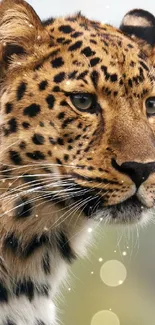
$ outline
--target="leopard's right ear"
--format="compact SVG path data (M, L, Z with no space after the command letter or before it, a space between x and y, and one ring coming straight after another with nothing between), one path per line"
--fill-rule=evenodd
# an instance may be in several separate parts
M141 9L135 9L130 11L124 16L124 17L120 26L120 28L124 33L136 38L136 42L140 42L142 41L154 48L155 44L155 17L149 12L145 10Z
M15 62L22 56L30 55L35 53L35 48L46 41L47 33L41 22L39 18L33 9L28 3L23 0L2 0L0 3L0 66L1 70L0 72L1 76L6 70L11 63Z

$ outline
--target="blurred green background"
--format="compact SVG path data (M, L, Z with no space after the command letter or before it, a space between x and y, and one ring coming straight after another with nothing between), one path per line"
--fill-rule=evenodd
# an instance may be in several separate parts
M154 249L155 245L155 225L151 224L143 229L139 228L134 229L130 228L126 229L113 227L105 228L96 231L95 238L95 245L93 249L89 250L88 257L77 261L72 267L68 284L63 290L63 295L59 296L59 300L60 318L63 325L155 325L155 253ZM100 311L106 310L110 313L100 313L100 315L95 315ZM110 276L107 280L106 268ZM124 271L126 271L126 278L124 278ZM104 270L101 278L101 269ZM111 286L112 284L117 286Z

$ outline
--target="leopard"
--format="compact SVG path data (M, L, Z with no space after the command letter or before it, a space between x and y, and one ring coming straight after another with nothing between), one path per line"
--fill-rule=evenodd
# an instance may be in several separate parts
M119 28L94 20L88 19L80 13L66 16L41 20L33 8L25 0L2 0L0 6L0 159L0 325L55 325L59 323L55 299L60 289L60 285L65 283L69 268L76 259L87 255L87 248L93 244L93 237L90 230L107 224L127 226L144 225L153 219L155 202L155 41L155 17L150 13L141 9L133 9L125 15Z

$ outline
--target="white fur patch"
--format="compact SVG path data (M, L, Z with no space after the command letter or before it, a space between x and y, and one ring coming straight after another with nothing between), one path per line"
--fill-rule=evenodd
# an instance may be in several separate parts
M13 322L17 325L36 325L37 321L41 321L45 323L47 325L56 325L55 308L54 304L53 303L50 299L42 297L36 297L32 302L28 301L29 300L24 297L19 297L21 298L15 298L13 299L7 304L0 305L0 325L8 324L7 323L8 319Z

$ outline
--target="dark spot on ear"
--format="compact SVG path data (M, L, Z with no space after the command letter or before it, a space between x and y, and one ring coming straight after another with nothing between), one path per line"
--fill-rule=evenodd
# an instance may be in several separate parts
M145 26L147 27L139 26L131 26L121 25L121 27L120 27L123 32L131 36L134 35L138 38L139 38L145 41L152 46L154 46L155 44L155 26Z
M40 145L44 144L45 140L43 136L41 134L37 133L35 133L32 138L32 140L36 145Z
M58 68L64 65L64 61L63 61L62 57L57 57L59 58L55 58L55 59L51 61L51 64L53 68Z
M48 85L48 84L47 80L44 80L40 82L39 86L39 90L42 91L46 89Z
M13 108L13 104L9 102L5 104L5 110L6 114L12 113L11 112Z
M27 85L25 82L21 82L17 89L17 99L18 101L22 99L25 93Z
M30 117L34 117L40 113L40 105L38 105L34 103L30 105L25 108L23 113L25 114L23 115L26 115Z
M22 160L19 153L16 151L10 150L9 152L11 161L16 165L21 165L22 164Z
M48 104L48 108L51 109L53 108L55 101L55 97L51 94L47 96L46 101Z
M28 152L26 153L27 157L28 157L34 160L44 160L45 159L45 155L39 151L36 151L32 152Z
M9 63L10 59L11 56L15 54L18 55L22 55L26 53L24 49L22 49L24 48L20 46L15 44L8 44L4 47L3 58L6 63Z
M71 29L73 28L69 25L63 25L59 27L59 30L64 33L67 34L68 34L74 31L74 29Z

